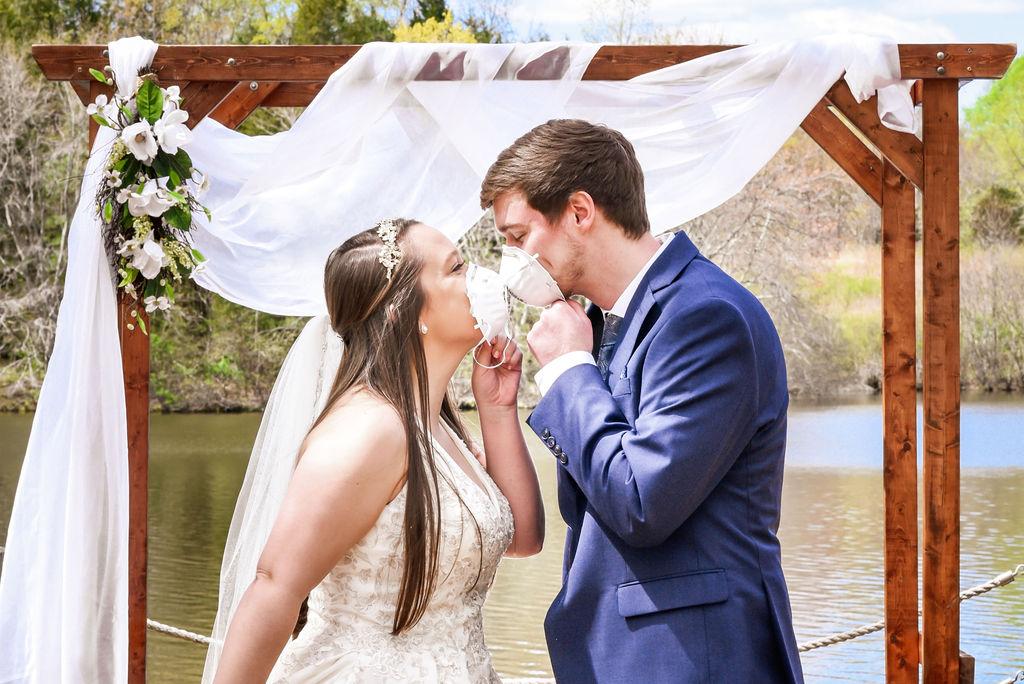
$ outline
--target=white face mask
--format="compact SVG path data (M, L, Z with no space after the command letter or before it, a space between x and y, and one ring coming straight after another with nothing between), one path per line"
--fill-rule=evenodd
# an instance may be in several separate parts
M468 267L466 279L466 288L471 314L478 321L475 327L480 330L482 338L477 347L485 341L491 343L500 335L504 335L507 339L500 363L489 367L496 367L505 362L505 354L513 338L510 316L510 304L505 286L499 274L490 269L471 263ZM480 364L476 359L476 348L474 348L474 361Z
M565 299L557 284L548 272L538 261L536 255L532 255L517 247L504 245L502 249L502 258L500 266L500 275L511 294L528 305L543 307Z

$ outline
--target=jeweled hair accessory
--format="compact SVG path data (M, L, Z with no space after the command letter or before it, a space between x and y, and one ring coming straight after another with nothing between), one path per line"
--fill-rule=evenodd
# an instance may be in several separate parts
M384 245L381 249L379 257L379 261L387 270L387 279L390 281L394 267L397 266L402 256L402 251L397 245L398 224L393 219L388 219L381 222L376 230Z

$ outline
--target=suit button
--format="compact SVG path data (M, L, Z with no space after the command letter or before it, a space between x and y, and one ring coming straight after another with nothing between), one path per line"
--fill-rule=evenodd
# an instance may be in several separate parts
M558 458L559 462L563 465L567 465L568 459L567 455L563 452L558 454Z
M549 437L544 440L544 441L546 445L550 448L554 448L556 445L556 441L554 437Z
M556 444L553 448L553 451L556 456L564 453L560 445Z
M551 433L549 429L545 427L542 431L541 435L542 439L547 440L550 436L551 438Z

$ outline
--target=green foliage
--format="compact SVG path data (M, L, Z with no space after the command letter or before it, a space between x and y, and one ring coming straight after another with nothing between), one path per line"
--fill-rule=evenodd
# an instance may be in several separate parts
M297 44L360 44L373 41L391 41L393 36L391 25L379 14L376 5L353 2L346 0L300 0L291 33L291 42Z
M965 118L968 128L968 137L981 144L991 155L1000 172L1016 179L1019 186L1024 175L1024 57L1017 57L1003 78L993 82L988 92L977 100L973 106L965 111Z
M29 43L37 39L55 36L64 36L71 42L79 42L83 34L96 26L104 15L104 3L91 0L0 0L0 37L20 42Z
M431 17L411 25L398 25L394 31L394 37L396 41L407 42L435 43L476 43L476 38L472 31L465 26L454 21L452 14L449 10L441 21Z
M419 0L415 11L412 18L412 23L420 23L432 18L437 21L443 21L448 10L447 3L443 0Z
M1024 199L1017 190L1000 185L993 185L979 195L973 205L970 224L974 239L983 245L1008 244L1019 244L1024 236Z

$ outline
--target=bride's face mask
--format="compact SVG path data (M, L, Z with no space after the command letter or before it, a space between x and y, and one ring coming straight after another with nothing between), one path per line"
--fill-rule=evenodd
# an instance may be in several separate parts
M505 356L513 337L510 316L510 304L506 288L499 274L490 269L471 263L468 267L466 278L466 290L470 305L470 312L477 322L475 327L480 330L482 338L473 350L474 362L489 369L499 366L506 361ZM501 360L493 366L485 366L476 359L476 349L485 342L492 343L498 336L504 336L506 341Z
M517 247L504 245L502 249L502 258L500 266L500 276L511 294L528 305L543 307L565 298L554 279L539 262L536 255L532 255Z

